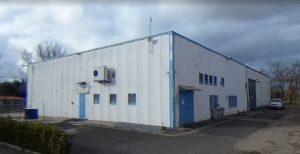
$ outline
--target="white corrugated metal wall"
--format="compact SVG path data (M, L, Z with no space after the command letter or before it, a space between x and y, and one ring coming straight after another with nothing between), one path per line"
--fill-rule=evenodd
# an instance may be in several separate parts
M169 105L169 34L155 36L152 41L152 49L150 52L150 44L147 38L141 39L91 51L72 55L57 59L31 65L29 69L28 90L28 108L38 108L40 115L63 117L70 117L79 118L79 95L76 91L76 83L85 81L90 84L90 91L86 96L86 118L92 120L112 121L134 123L162 126L170 126ZM103 85L93 81L93 68L102 65L107 65L107 67L115 70L116 74L115 82ZM136 93L137 99L136 105L128 105L128 93ZM109 102L109 94L117 93L117 104L112 106ZM93 104L93 94L100 94L100 104Z
M176 76L175 74L176 111L175 109L176 117L176 126L179 126L179 86L191 86L202 90L200 91L194 91L194 121L202 121L210 118L210 95L218 95L218 102L220 106L225 108L225 115L234 114L240 111L240 112L247 111L247 92L246 85L247 81L246 72L248 70L245 66L233 61L228 57L223 56L213 52L206 48L176 33L174 42L175 46L175 68ZM259 78L261 82L257 87L258 98L257 99L257 106L265 105L268 101L270 90L270 83L269 78L252 70L247 77ZM199 73L217 76L218 86L201 84L199 82ZM237 107L229 107L228 95L237 96ZM225 80L225 87L220 86L220 80L222 76Z
M256 105L259 106L264 106L268 105L270 98L270 78L259 73L251 69L247 68L247 79L251 79L256 81Z
M150 52L150 45L148 39L142 39L95 50L41 63L37 63L30 66L28 82L28 108L38 108L41 115L51 116L70 117L79 118L79 94L75 91L77 82L85 81L90 84L90 91L86 98L86 118L93 120L113 121L122 122L145 124L170 127L169 72L169 49L169 34L159 35L152 40L152 49ZM257 79L261 81L257 88L257 106L265 105L269 97L270 83L269 78L227 58L210 51L206 48L175 33L171 33L175 35L174 45L175 59L175 112L176 126L179 126L179 91L178 86L191 86L203 90L194 92L194 118L196 122L210 118L209 95L218 95L220 106L225 108L225 115L247 110L247 91L245 86L248 78ZM93 81L93 67L102 65L106 65L116 71L116 81L110 84L103 85ZM199 84L199 73L207 74L217 76L218 80L218 86ZM237 107L231 108L228 107L228 95L236 95L238 102ZM128 104L128 93L137 93L137 105L133 106ZM109 94L117 93L117 105L113 105L109 104ZM93 94L100 94L100 104L93 104ZM225 80L225 87L220 86L220 79L222 76Z

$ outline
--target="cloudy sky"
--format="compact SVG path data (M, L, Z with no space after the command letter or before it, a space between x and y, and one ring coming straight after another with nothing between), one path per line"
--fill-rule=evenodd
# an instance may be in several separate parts
M149 16L153 18L152 27L152 33L160 33L173 30L210 48L257 69L264 67L270 61L278 60L287 63L300 58L300 2L292 1L279 2L273 1L262 3L258 1L245 1L241 2L231 1L214 1L214 3L206 1L197 2L195 1L178 1L174 2L168 1L156 1L151 3L131 1L121 3L118 1L102 3L97 1L87 2L78 1L50 2L27 1L20 3L16 1L9 3L0 0L0 53L2 57L0 61L0 80L16 76L20 76L20 67L22 64L20 56L20 52L25 49L33 51L36 45L44 40L51 40L60 42L69 49L71 53L90 49L133 39L146 36L149 32Z

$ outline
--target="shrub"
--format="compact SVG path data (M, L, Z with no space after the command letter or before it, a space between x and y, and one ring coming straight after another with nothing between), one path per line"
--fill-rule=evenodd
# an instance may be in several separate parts
M0 118L0 139L1 141L16 145L22 148L32 150L38 152L50 154L65 154L69 153L71 144L69 143L70 137L64 131L56 127L39 123L35 123L21 122L15 121L9 118Z

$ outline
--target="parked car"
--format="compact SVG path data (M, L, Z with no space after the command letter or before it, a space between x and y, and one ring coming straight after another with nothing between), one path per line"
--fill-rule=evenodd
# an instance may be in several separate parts
M272 98L269 103L269 108L284 109L284 104L281 98Z

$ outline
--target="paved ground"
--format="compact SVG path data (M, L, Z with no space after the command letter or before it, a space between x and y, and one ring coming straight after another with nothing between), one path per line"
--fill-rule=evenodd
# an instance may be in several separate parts
M0 145L0 153L3 154L23 154L23 152L18 150L13 149L3 145Z
M236 143L246 138L258 130L269 127L275 121L281 118L285 112L292 114L296 114L293 112L287 112L291 109L287 108L286 111L277 110L267 111L269 110L252 112L245 114L234 116L224 122L220 122L219 124L215 124L206 127L194 128L190 134L172 137L139 132L92 126L86 126L76 133L74 135L72 140L73 144L71 153L75 154L86 153L84 154L111 153L186 153L207 153L205 154L214 153L250 153L256 151L244 151L241 149L235 148Z
M116 128L116 125L108 126L91 125L89 121L72 120L68 120L64 122L55 124L57 126L63 128L68 132L73 134L71 154L87 154L110 153L167 153L185 153L183 154L204 153L206 154L215 153L245 154L250 153L274 153L274 148L271 146L278 146L285 147L279 152L288 153L297 153L299 144L300 134L299 127L293 126L300 126L300 108L295 107L291 108L287 107L286 110L265 110L250 112L228 117L222 121L214 122L210 121L192 126L187 129L179 129L171 132L169 136L159 132L156 128L152 129L156 131L143 131L144 126L139 126L139 131L130 130L130 125L121 125ZM287 137L286 139L291 139L291 147L286 144L279 144L278 139L271 139L269 138L281 133L282 134L280 139ZM19 152L0 146L0 153L17 154ZM294 132L286 132L286 135L281 132L285 132L286 127L294 129L289 130ZM292 152L285 149L293 147ZM274 132L269 130L277 130ZM293 130L298 128L298 131Z
M259 130L253 133L246 138L241 139L235 146L235 149L238 149L242 151L252 152L254 151L258 153L271 154L300 154L300 108L290 108L286 111L286 115L279 119L275 121L269 126L265 128Z

